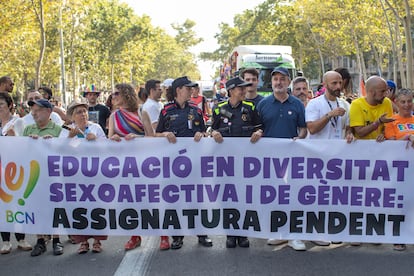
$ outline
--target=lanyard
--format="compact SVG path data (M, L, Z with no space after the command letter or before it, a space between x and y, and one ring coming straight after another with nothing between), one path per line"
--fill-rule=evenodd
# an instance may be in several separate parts
M337 116L336 116L332 117L330 119L331 120L329 120L333 128L336 128L338 119ZM331 111L333 110L332 106L330 102L326 96L325 94L325 98L329 106ZM336 97L335 101L336 99L337 108L339 108L339 103ZM332 118L333 118L333 122L332 119Z

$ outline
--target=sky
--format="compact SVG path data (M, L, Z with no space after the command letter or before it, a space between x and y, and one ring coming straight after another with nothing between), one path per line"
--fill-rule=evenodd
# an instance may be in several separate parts
M175 36L175 32L171 27L172 22L182 24L187 19L193 20L196 24L194 30L198 36L205 40L191 50L196 54L203 52L211 52L217 49L218 45L214 36L219 30L219 24L223 22L227 23L233 26L233 21L234 15L241 13L245 10L252 9L265 0L208 0L204 1L194 0L148 0L144 1L140 0L120 0L126 3L132 8L139 17L145 14L151 17L151 24L165 29L168 34ZM198 67L200 71L202 80L210 80L215 71L216 63L198 61Z

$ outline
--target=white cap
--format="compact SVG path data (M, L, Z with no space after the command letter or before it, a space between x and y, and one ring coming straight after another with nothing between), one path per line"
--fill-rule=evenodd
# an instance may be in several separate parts
M168 87L172 86L172 84L174 80L175 79L169 78L165 80L164 81L164 82L160 85L164 87Z

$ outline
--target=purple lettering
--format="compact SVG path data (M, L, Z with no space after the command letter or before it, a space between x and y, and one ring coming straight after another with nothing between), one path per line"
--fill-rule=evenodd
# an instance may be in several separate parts
M331 180L337 180L341 178L342 176L342 171L340 167L342 164L343 160L339 159L332 159L327 162L327 166L326 179Z
M94 184L87 185L83 184L79 184L79 187L82 191L82 195L79 200L80 201L85 201L87 200L91 202L95 202L96 200L94 196L93 197L92 192L95 186Z
M122 185L122 183L119 187L118 203L119 202L125 202L123 201L129 202L133 202L132 191L131 193L130 186L128 185Z
M137 177L141 176L139 174L138 166L135 158L133 157L126 157L124 161L124 163L122 171L122 176L124 177L128 177L129 174L132 177Z
M385 207L394 208L395 204L395 197L396 189L390 188L385 188L383 192L383 207Z
M243 173L244 171L243 177L248 178L254 177L258 175L261 169L261 167L260 160L254 157L246 157L244 158L243 167Z
M309 205L314 203L316 199L316 195L315 197L316 192L315 188L313 186L309 185L305 186L304 186L299 190L298 197L298 201L303 205Z
M166 185L162 191L162 196L165 202L170 203L174 203L178 201L179 199L179 194L178 196L179 191L179 188L175 185Z
M52 185L51 183L49 190L50 188L50 201L56 202L60 202L63 201L64 198L62 190L63 184L61 183L53 183Z
M49 176L59 176L59 167L58 163L60 160L60 156L48 156L48 172Z
M72 176L76 174L79 168L79 164L78 160L74 157L68 156L63 156L62 161L62 165L63 175L66 176Z
M324 163L322 159L316 158L308 158L307 161L307 177L308 179L312 179L316 178L319 179L323 178L322 174L322 170L324 166Z
M373 172L372 179L373 180L378 180L379 177L383 177L381 178L385 181L389 181L390 179L388 167L387 162L384 160L376 160Z
M408 161L393 161L393 167L397 167L397 181L404 181L405 177L405 173L404 169L407 168L408 168L409 164Z
M292 173L292 177L293 179L298 178L303 178L304 176L303 169L304 171L304 157L292 157L292 170L291 168Z
M201 159L201 177L212 177L214 176L213 157L214 156L202 156Z
M107 157L102 163L101 171L102 173L105 177L113 178L119 175L120 170L119 169L120 162L119 161L116 157Z
M90 159L86 157L82 157L81 160L81 169L83 176L89 177L93 177L97 175L99 168L99 158L97 157L92 157L91 160L91 168L88 168L88 159Z

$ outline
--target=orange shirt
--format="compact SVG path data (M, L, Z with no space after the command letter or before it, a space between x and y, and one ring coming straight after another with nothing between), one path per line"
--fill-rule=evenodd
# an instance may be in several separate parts
M394 114L392 117L396 120L395 121L388 123L385 124L385 138L388 139L393 139L393 138L397 140L404 139L407 135L412 134L414 134L414 116L407 118L402 117L398 114Z

